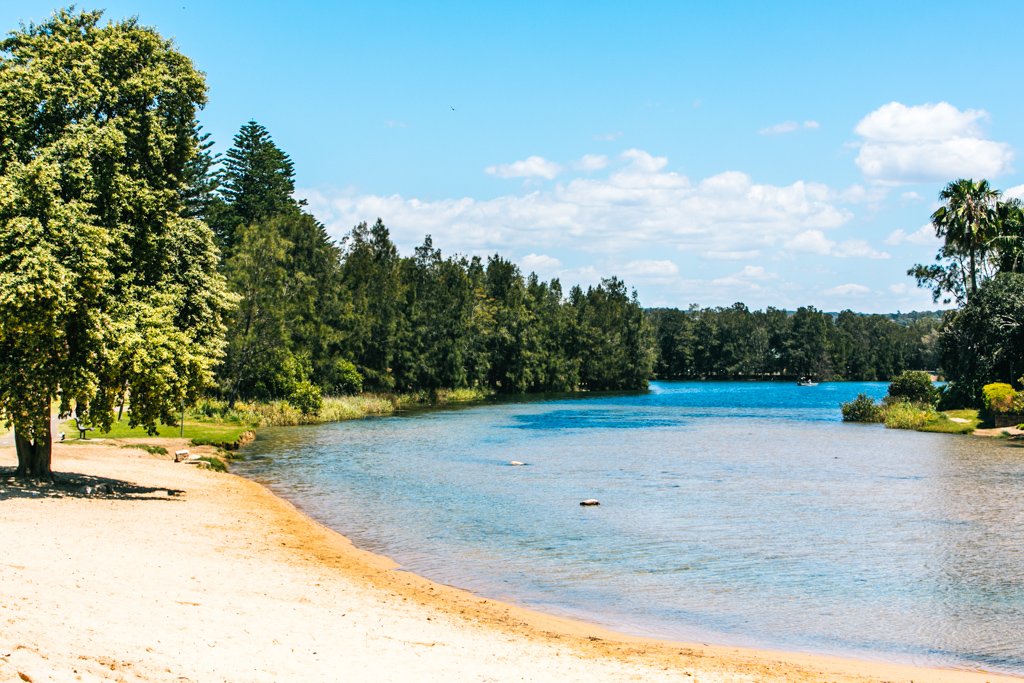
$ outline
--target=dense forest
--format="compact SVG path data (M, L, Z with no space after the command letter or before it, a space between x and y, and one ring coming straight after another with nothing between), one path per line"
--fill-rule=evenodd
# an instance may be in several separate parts
M575 285L566 293L557 279L545 283L499 255L486 258L443 255L428 235L412 255L401 256L382 220L356 226L336 244L321 225L294 197L294 165L262 126L252 121L243 126L221 163L204 148L193 167L188 200L194 215L211 225L222 255L222 269L239 303L228 319L226 356L216 372L216 389L232 403L238 398L288 398L303 404L321 392L412 391L470 388L506 393L644 388L651 374L654 360L651 330L635 294L613 276L585 290Z

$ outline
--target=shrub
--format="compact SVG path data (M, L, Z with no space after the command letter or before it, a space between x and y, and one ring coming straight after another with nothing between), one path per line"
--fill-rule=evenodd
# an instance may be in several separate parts
M875 423L883 421L883 412L881 407L872 399L862 392L852 401L841 404L842 417L843 421L854 422Z
M363 387L363 378L352 361L342 358L336 361L333 366L333 370L329 388L333 388L334 391L343 394L357 394L361 392Z
M303 380L296 383L291 393L288 397L287 402L292 406L299 410L304 416L316 416L322 408L323 404L323 398L320 388L307 380Z
M885 416L884 420L886 428L918 430L935 417L933 411L926 409L907 401L890 403L885 409Z
M1013 412L1018 398L1017 393L1010 384L1004 383L992 383L984 386L982 390L984 409L991 414L1007 414Z
M933 385L929 373L922 371L905 371L891 380L885 401L887 404L905 402L933 408L938 404L941 392Z

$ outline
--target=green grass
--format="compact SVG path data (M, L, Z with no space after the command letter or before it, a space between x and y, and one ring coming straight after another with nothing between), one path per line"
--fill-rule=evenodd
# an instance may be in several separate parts
M919 430L931 420L932 412L907 402L897 402L884 407L884 423L887 428Z
M139 449L155 455L166 455L167 451L165 447L141 443L133 443L131 444L125 444L121 445L121 448L126 448Z
M197 444L236 444L245 432L249 431L249 427L245 425L201 422L186 419L184 427L184 437ZM157 425L157 433L151 436L143 427L129 428L127 419L114 422L109 432L102 432L97 428L86 434L87 438L136 439L145 439L154 436L164 438L179 438L182 430L177 426ZM73 421L68 421L61 424L61 429L66 435L68 441L78 441L78 431Z

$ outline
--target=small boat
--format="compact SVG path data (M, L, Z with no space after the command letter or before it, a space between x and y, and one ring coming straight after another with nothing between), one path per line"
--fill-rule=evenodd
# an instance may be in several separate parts
M798 380L797 385L800 386L817 386L818 382L815 381L811 378L807 377L803 377Z

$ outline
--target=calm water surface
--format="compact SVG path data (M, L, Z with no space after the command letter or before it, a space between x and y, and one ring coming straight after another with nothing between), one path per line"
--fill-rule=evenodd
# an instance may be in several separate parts
M800 650L1024 673L1024 448L995 440L888 430L880 426L841 424L837 405L861 392L881 398L885 383L830 383L804 388L789 384L658 382L644 394L497 404L262 433L235 471L259 480L365 548L389 555L410 571L486 595L640 634L675 639ZM601 507L581 508L580 499L600 498Z

